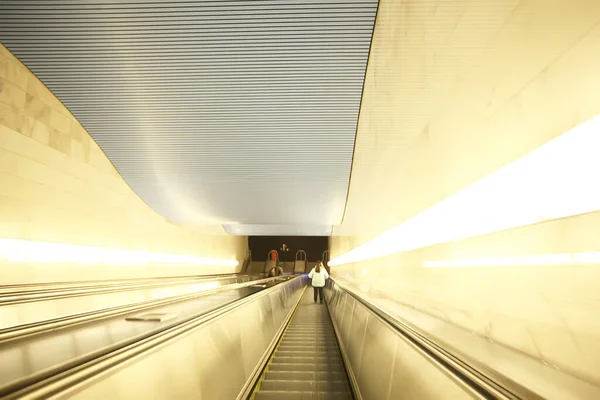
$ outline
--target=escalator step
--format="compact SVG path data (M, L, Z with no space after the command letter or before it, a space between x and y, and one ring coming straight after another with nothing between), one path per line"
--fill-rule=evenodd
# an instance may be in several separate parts
M323 371L319 370L315 371L269 371L271 370L265 372L265 378L271 380L325 380L329 381L336 380L345 380L346 378L345 373L338 370L336 371L329 371L331 370Z
M312 392L290 391L261 391L256 393L255 398L257 400L351 400L352 398L348 392Z
M274 355L273 362L284 363L312 364L322 363L327 364L338 364L342 362L337 355L333 357L327 357L319 356L315 357L299 356L280 356L277 354Z
M277 351L276 356L281 357L325 357L330 358L332 357L339 358L339 354L337 349L327 349L315 351L310 349L304 350L296 350L281 349L281 348Z
M338 347L336 342L332 340L325 342L321 340L316 342L313 340L307 341L293 340L289 340L285 339L280 342L280 347L285 346L291 347L312 348L316 349L327 348L332 346L336 348Z
M327 364L307 364L285 363L272 362L269 366L269 371L322 371L343 372L344 370L343 365L340 363L339 365Z
M254 400L298 400L321 399L325 400L352 399L336 336L326 307L314 306L309 296L305 294L290 324L287 328L263 375L259 388L254 394Z
M306 325L296 326L292 325L288 326L288 330L307 331L312 331L316 330L321 331L333 331L332 326L328 325L320 324L317 324L313 325Z
M315 342L313 337L307 336L303 338L299 337L287 337L282 340L281 345L295 345L312 346ZM317 341L316 345L329 346L333 346L337 347L337 343L334 338L328 338L326 339L321 339Z
M323 352L334 352L339 355L337 346L325 346L315 347L308 345L301 345L303 346L295 345L286 345L282 344L278 347L278 351L293 352L303 352L306 354L317 354Z
M286 332L286 336L291 336L289 335L297 336L301 336L322 337L330 337L335 336L333 332L320 331L308 330L304 330L300 331L288 331Z
M264 380L261 384L261 390L272 391L286 391L317 392L344 392L348 389L345 381L299 381L277 380Z
M303 351L279 350L275 353L275 357L281 357L292 358L290 357L299 358L306 358L310 359L321 358L339 358L340 356L336 349L324 349L319 351Z
M281 342L280 346L291 346L302 347L308 349L312 349L312 348L321 350L322 349L333 348L337 349L338 347L336 342L327 340L327 341L320 340L318 344L314 343L314 340L310 339L303 340L294 340L290 341L290 340L285 341L285 340Z
M316 333L314 332L323 333L333 333L333 329L331 328L317 327L288 327L287 332L291 332L312 333Z
M307 334L286 334L283 340L301 340L310 343L319 343L324 341L328 342L336 340L334 335L329 335Z

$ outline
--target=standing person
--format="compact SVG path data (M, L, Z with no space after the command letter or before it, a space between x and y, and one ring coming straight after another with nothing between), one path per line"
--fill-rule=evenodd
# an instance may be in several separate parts
M276 270L276 276L280 276L284 275L284 271L281 265L282 264L278 264Z
M324 292L323 292L326 281L329 277L329 275L323 265L322 261L319 261L315 267L311 270L308 276L312 280L312 284L314 292L314 301L316 304L318 296L321 304L324 300Z
M287 264L290 260L290 248L284 243L279 250L279 260L283 265L287 265Z
M279 263L277 266L274 266L269 270L268 277L271 277L282 276L284 273L283 269Z

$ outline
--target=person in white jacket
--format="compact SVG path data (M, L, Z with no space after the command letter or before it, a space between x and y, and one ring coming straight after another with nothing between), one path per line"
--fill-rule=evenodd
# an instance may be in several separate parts
M320 260L316 266L312 269L308 275L308 277L312 280L312 284L314 292L314 301L316 304L318 296L321 304L324 300L324 292L323 292L326 281L329 277L329 275L326 270L322 262Z

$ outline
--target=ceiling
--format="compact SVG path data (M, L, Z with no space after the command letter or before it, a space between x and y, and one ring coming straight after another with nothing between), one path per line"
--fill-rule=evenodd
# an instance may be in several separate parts
M86 128L131 187L160 214L174 222L189 225L222 224L226 232L237 235L321 235L342 221L347 195L359 107L376 11L377 0L250 0L190 1L94 0L0 1L0 40L48 86Z

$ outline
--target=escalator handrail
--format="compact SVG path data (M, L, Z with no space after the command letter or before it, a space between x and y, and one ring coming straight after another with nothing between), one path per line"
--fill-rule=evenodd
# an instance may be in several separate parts
M375 315L395 332L405 338L433 362L442 367L454 377L473 390L487 399L529 399L542 400L543 398L525 387L510 379L463 355L457 355L459 352L450 352L425 333L383 310L379 307L333 279L330 279L330 287L343 291Z
M160 277L144 278L110 279L93 280L73 281L47 282L43 283L26 283L6 284L0 285L0 295L4 294L4 290L15 288L22 288L30 292L32 287L40 287L42 291L44 287L58 287L83 286L108 285L118 283L128 283L135 284L140 282L185 279L198 279L223 278L231 276L244 275L239 273L224 273L223 274L189 275L166 276Z
M148 300L96 310L88 311L56 318L48 319L21 325L0 329L0 344L30 336L40 334L58 329L63 329L69 326L100 320L134 312L138 312L187 300L198 297L208 296L227 291L269 282L277 278L263 278L244 282L239 282L221 286L199 292L186 293L178 295Z
M16 291L9 291L1 292L4 287L0 286L0 306L13 305L23 303L50 300L66 297L72 297L96 294L112 293L113 292L181 285L189 283L219 280L236 278L246 274L223 274L214 276L208 275L204 276L174 277L171 278L167 277L154 280L139 279L131 282L109 281L97 281L97 283L84 284L76 283L69 285L60 283L54 284L50 284L45 288L33 285L24 285L23 289Z
M300 296L298 298L296 302L290 309L283 322L278 329L273 338L254 369L247 380L245 385L238 395L237 400L249 400L254 392L257 384L259 384L262 375L267 367L268 363L276 352L278 343L281 341L288 326L292 320L306 290L307 286L305 285ZM299 279L306 279L302 276L298 276L296 277L289 280L301 278Z
M303 250L298 250L295 255L295 262L300 261L307 261L307 253ZM300 258L299 256L300 254Z
M15 305L25 303L36 302L66 298L102 294L107 294L128 291L152 289L175 286L188 285L205 282L211 282L236 278L236 274L217 278L198 278L182 279L158 281L153 283L144 283L125 285L117 285L79 286L63 289L52 289L43 291L41 290L37 291L0 295L0 306Z

